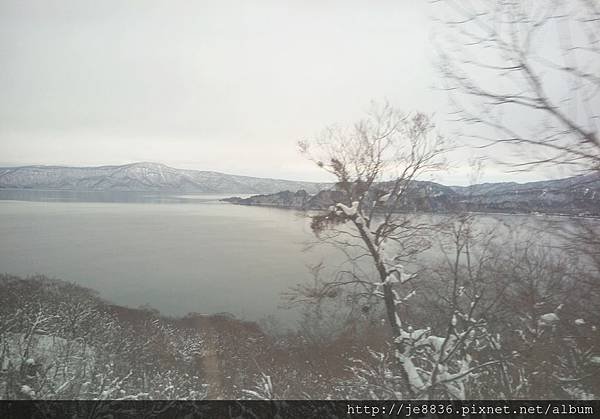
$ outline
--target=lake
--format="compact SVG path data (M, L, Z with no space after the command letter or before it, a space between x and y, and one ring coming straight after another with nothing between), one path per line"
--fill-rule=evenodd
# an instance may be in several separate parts
M147 304L167 315L183 315L189 312L211 314L227 311L242 319L257 320L272 315L290 325L297 316L296 312L278 308L282 301L279 295L290 287L311 280L308 265L326 261L335 268L344 261L337 250L322 245L304 252L305 244L314 240L309 221L301 212L274 208L239 206L218 201L225 196L205 195L177 195L142 193L31 191L1 190L0 195L0 272L24 276L38 273L74 282L98 291L102 297L117 304L135 307ZM530 222L533 217L500 216L505 219Z
M296 314L277 308L281 303L280 292L311 277L306 265L326 256L322 251L302 252L306 242L313 239L308 220L301 213L287 210L239 206L218 202L219 196L173 196L142 194L81 193L18 191L0 191L0 272L21 275L41 274L74 282L98 290L101 296L115 303L133 307L148 304L166 314L181 315L191 312L208 313L228 312L242 318L255 320L273 314L282 319L292 320ZM129 202L121 202L125 196Z

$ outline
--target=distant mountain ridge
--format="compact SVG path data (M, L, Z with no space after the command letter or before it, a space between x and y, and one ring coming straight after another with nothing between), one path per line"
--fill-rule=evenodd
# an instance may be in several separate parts
M332 185L330 184L232 175L216 172L173 168L159 163L142 162L116 166L82 167L47 166L29 166L0 168L0 189L38 189L92 191L145 191L168 192L220 193L259 194L273 193L285 190L305 190L313 194Z
M532 182L520 184L512 182L479 184L466 187L449 187L434 182L414 181L402 203L398 207L399 211L445 212L460 211L511 213L540 213L585 216L600 216L600 172L587 175L555 180ZM259 195L248 198L229 198L224 200L236 204L271 206L306 210L311 209L325 209L338 202L345 202L344 193L330 189L313 194L303 191L285 191L268 195ZM375 188L386 191L390 189L390 184L379 184Z
M245 205L258 205L300 209L323 209L344 200L343 194L335 189L334 184L285 180L233 175L216 172L173 168L162 164L144 162L121 165L91 167L29 166L0 168L0 189L43 189L48 190L203 193L224 194L255 194L249 198L230 198L229 202ZM600 173L595 173L555 180L520 183L511 182L478 184L464 187L443 185L433 182L415 180L401 210L439 212L466 210L485 212L531 213L535 212L559 214L600 216ZM375 187L384 190L390 186L383 182Z

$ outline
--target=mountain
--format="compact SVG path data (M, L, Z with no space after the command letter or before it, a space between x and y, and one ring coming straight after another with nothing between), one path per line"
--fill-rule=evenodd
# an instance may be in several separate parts
M508 183L490 183L475 185L467 187L455 187L452 189L461 196L461 201L475 211L516 212L531 212L556 213L574 215L600 215L600 172L595 172L590 174L555 180L531 182L521 184L512 182Z
M284 190L304 190L310 193L315 193L330 186L329 184L230 175L217 172L177 169L161 164L143 162L117 166L84 167L32 166L0 168L0 188L23 189L38 189L92 191L143 191L213 193L265 194L278 192Z
M117 166L84 167L32 166L0 168L0 189L35 189L89 191L137 191L233 194L257 194L248 199L232 198L229 202L245 205L259 205L303 209L324 209L335 203L344 201L344 195L331 184L240 176L208 171L177 169L161 164L144 162ZM401 211L414 211L443 212L462 210L482 212L531 213L535 212L574 215L589 215L600 216L600 172L555 180L524 183L507 182L478 184L466 187L448 186L433 182L414 181L400 206ZM385 192L391 188L390 183L380 183L374 189Z
M450 187L433 182L415 181L407 190L405 198L398 207L400 211L448 212L464 210L478 212L523 213L539 213L594 216L600 216L600 172L587 175L555 180L525 183L521 184L512 182L504 183L488 183L462 187ZM286 191L268 195L259 195L248 198L229 198L224 201L244 205L259 205L301 209L325 209L338 202L347 202L342 192L329 188L312 195L302 190L295 192ZM390 191L391 184L378 184L375 189L382 191Z

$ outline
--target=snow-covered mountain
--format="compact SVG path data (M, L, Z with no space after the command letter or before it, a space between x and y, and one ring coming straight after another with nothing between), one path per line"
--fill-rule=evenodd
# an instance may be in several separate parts
M107 191L141 191L219 193L262 194L273 193L285 190L305 190L311 194L328 187L328 184L230 175L217 172L177 169L161 164L143 162L117 166L84 167L32 166L0 168L0 188Z
M590 174L554 180L523 183L510 182L506 183L489 183L474 185L467 187L453 187L452 189L461 196L460 200L474 210L483 211L512 212L532 212L555 213L600 216L600 172L595 172Z
M449 187L433 182L415 181L408 191L405 198L397 209L411 211L442 212L465 211L511 213L538 213L600 216L600 172L587 175L555 180L525 183L521 184L516 182L478 184L467 187ZM338 202L349 203L342 192L328 189L315 194L311 194L301 191L294 193L287 191L274 194L253 196L248 198L230 198L224 200L235 204L272 206L303 209L324 209ZM375 187L388 191L391 186L384 183Z
M331 184L240 176L208 171L177 169L159 163L134 163L118 166L82 167L32 166L0 168L0 188L91 191L129 191L184 192L224 194L263 194L246 199L233 199L232 202L250 205L262 205L295 208L326 208L340 198ZM453 211L459 209L486 212L537 212L579 215L600 215L600 172L583 176L578 176L562 179L519 184L514 182L477 184L467 187L451 187L432 182L415 181L405 205L407 210L442 211ZM377 186L386 190L386 183Z

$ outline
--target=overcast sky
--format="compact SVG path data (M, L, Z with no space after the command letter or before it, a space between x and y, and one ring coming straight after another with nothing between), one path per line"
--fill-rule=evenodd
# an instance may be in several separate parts
M212 1L6 0L0 1L0 165L48 164L77 165L119 164L140 161L155 161L178 167L257 176L313 180L329 179L297 153L296 142L313 136L332 123L349 123L359 118L372 100L386 100L408 111L435 112L441 123L444 118L447 104L444 93L431 88L435 83L428 2L406 1L244 1L216 0ZM466 184L466 160L470 153L463 152L463 166L444 176L443 183ZM490 170L485 180L526 179L502 174L500 170Z

